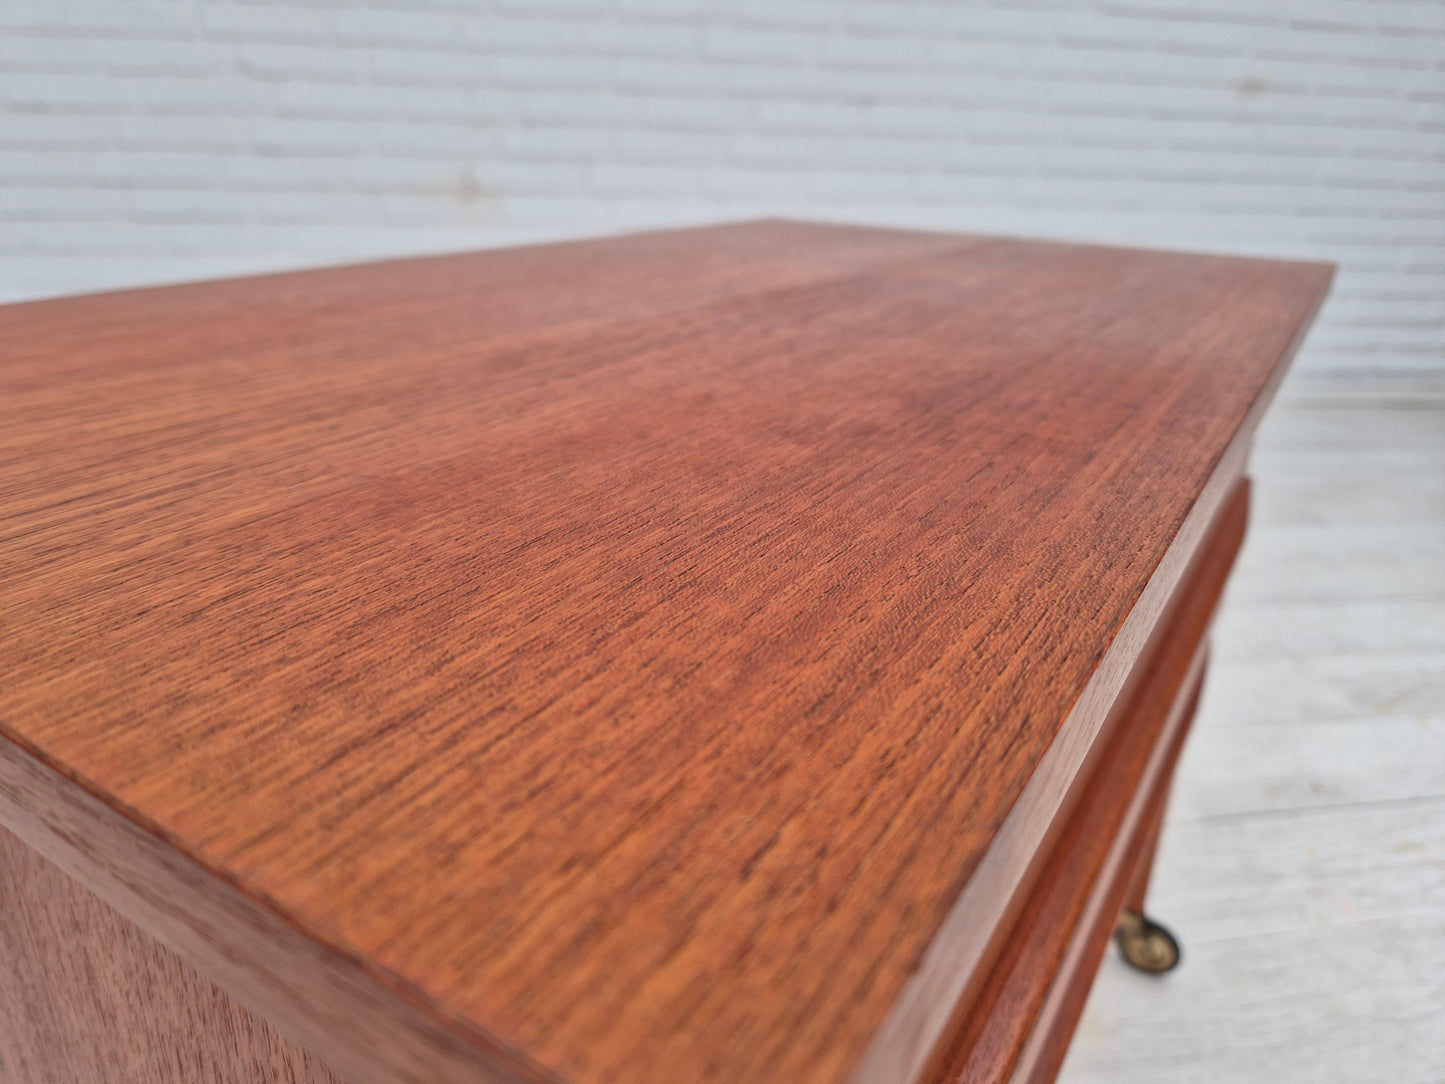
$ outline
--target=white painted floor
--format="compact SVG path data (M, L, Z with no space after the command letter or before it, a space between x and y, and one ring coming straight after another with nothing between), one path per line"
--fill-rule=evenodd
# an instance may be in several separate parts
M1213 669L1177 780L1148 908L1182 940L1185 958L1178 971L1158 979L1133 973L1109 951L1060 1078L1067 1084L1265 1083L1272 1084L1445 1083L1445 397L1397 398L1293 393L1288 387L1260 433L1254 460L1255 506L1250 535L1214 633Z

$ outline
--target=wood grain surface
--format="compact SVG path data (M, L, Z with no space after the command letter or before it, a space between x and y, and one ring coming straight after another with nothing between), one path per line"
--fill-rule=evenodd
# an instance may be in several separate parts
M487 1037L502 1076L542 1072L573 1080L840 1080L882 1049L914 1076L943 1023L911 1007L909 982L956 966L936 945L1014 809L1051 749L1089 745L1111 697L1065 742L1101 667L1126 676L1148 633L1121 635L1162 568L1183 569L1177 543L1198 503L1223 500L1221 461L1238 451L1329 282L1318 265L779 223L756 224L0 307L0 667L3 734L186 856L458 1032ZM877 1040L912 1027L912 1045Z
M1205 636L1242 541L1247 517L1249 484L1242 479L1210 529L1132 678L1062 805L1050 837L1035 858L1017 919L1003 926L994 958L980 986L961 1007L928 1075L935 1084L996 1084L1053 1079L1119 913L1142 870L1149 868L1171 774L1197 704L1206 655Z
M349 1084L480 1084L522 1081L545 1084L556 1079L469 1022L446 1011L368 960L310 936L266 900L195 862L153 831L9 741L0 738L0 825L223 991L299 1048L316 1053Z
M12 1084L342 1084L316 1057L282 1039L267 1023L245 1010L214 984L96 898L6 830L0 829L0 1026L0 1080Z

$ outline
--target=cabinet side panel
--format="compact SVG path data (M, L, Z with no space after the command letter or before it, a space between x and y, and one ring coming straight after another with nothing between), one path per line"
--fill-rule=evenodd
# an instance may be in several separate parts
M70 1084L84 1080L112 1084L344 1084L318 1058L283 1039L271 1027L7 831L0 828L0 1072L4 1084Z

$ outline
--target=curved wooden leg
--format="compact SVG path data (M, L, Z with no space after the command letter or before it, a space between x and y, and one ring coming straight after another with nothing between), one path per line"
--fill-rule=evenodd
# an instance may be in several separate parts
M1124 911L1143 912L1147 890L1151 876L1162 828L1164 811L1167 804L1167 788L1150 812L1150 817L1134 860L1135 866L1123 902Z
M1115 941L1124 960L1137 970L1152 974L1160 974L1174 969L1181 960L1181 952L1177 940L1167 929L1147 916L1145 912L1145 898L1162 828L1166 791L1158 800L1142 837L1135 861L1135 866L1123 903L1123 909L1116 927Z
M1146 896L1161 835L1171 781L1183 743L1183 734L1172 751L1163 783L1151 801L1133 858L1134 868L1129 880L1115 934L1115 940L1125 961L1138 970L1154 974L1167 972L1178 966L1182 954L1177 940L1169 930L1148 916L1145 909ZM1206 658L1186 709L1185 730L1192 724L1207 667Z

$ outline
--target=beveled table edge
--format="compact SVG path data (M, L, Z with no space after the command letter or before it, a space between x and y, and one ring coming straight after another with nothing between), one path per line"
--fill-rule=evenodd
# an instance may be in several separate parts
M0 734L0 825L208 978L287 1039L314 1053L351 1084L560 1084L561 1079L466 1020L445 1011L399 977L318 934L296 926L267 901L185 853L137 815L120 808L13 739Z
M1333 265L1315 265L1327 272L1310 308L1300 316L1298 327L1224 451L1216 460L1210 476L1169 547L1015 803L929 945L921 961L849 1079L850 1084L925 1084L924 1075L968 989L981 979L995 935L1006 920L1038 847L1046 836L1074 778L1078 773L1202 540L1236 481L1243 475L1254 435L1329 291Z

